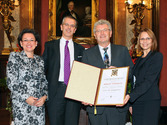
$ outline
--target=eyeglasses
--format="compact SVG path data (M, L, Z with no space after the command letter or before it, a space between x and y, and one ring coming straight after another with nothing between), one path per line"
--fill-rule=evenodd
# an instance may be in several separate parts
M70 25L71 28L75 28L77 26L72 24L71 25L67 23L63 23L64 26L69 27Z
M94 31L97 33L106 32L111 29L103 29L102 30L98 30Z
M24 42L35 42L35 40L33 39L27 40L29 39L25 39L21 41Z
M152 39L148 37L146 38L140 38L140 41L144 41L144 40L148 41Z

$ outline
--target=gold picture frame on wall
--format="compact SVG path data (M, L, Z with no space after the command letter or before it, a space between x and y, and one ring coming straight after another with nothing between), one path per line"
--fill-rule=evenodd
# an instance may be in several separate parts
M58 17L58 5L56 4L60 4L60 0L59 3L55 0L49 0L49 25L48 40L50 40L57 39L61 37L62 36L58 34L58 27L60 27L60 23L58 22L60 17L59 15ZM90 29L91 31L89 36L82 36L82 34L78 36L74 36L74 41L81 44L96 44L93 33L93 29L94 23L98 20L99 8L99 0L90 0L91 16L91 20ZM82 8L83 11L83 1L84 2L86 1L82 0L78 0L79 3L80 1L80 5L78 4L77 3L77 8L81 8ZM82 6L80 7L81 3L82 4ZM67 4L64 5L67 6ZM75 3L77 2L76 0ZM80 9L76 9L78 10ZM86 6L85 7L86 9Z

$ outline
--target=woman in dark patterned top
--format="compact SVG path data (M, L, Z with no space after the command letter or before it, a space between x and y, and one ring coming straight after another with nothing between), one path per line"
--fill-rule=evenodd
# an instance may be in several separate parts
M18 39L18 43L23 50L24 51L18 52L11 52L9 58L7 66L7 85L11 92L12 103L14 122L15 125L44 125L45 123L45 109L44 104L47 98L48 92L48 83L44 74L44 62L42 58L41 57L34 54L34 50L40 40L39 34L34 31L35 30L29 29L25 29L19 34Z

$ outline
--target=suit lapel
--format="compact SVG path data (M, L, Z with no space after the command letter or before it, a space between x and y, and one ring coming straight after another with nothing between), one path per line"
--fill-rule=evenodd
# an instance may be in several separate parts
M98 45L94 47L94 52L95 50L94 54L95 52L95 57L96 57L98 61L97 60L98 65L102 68L106 68L104 64L103 60L101 56L100 49L99 51L99 46Z
M141 59L141 57L137 57L139 58L137 59L135 64L133 68L134 71L136 67L137 66Z
M60 67L60 38L59 40L55 40L54 47L53 45L54 49L53 49L55 53L54 55L56 55L53 60L58 63L55 64L58 64Z
M140 61L142 58L142 56L137 59L139 60L137 60L135 65L134 66L134 70L138 64L139 62L141 66L142 65L151 57L152 53L151 50L145 58L145 60L141 61Z
M114 63L115 58L119 58L115 56L117 55L115 55L117 50L116 51L114 45L110 43L111 47L111 61L110 59L111 63L111 66L114 66L115 62Z
M77 46L79 46L74 42L73 41L74 45L74 60L78 60L78 58L79 50Z

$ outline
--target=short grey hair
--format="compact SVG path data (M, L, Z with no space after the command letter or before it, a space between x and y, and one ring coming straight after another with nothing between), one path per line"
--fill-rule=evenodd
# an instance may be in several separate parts
M112 27L110 22L106 20L102 19L98 20L94 25L93 31L95 34L96 30L96 27L99 25L103 25L104 24L108 25L110 31L112 31Z
M76 26L76 29L78 24L76 19L72 16L65 16L62 20L62 24L63 24L65 19L67 18L75 20L75 28Z

